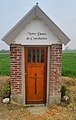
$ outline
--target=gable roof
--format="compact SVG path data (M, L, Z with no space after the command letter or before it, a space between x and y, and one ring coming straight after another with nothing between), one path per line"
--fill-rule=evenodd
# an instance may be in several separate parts
M36 17L37 17L44 21L44 23L46 23L50 29L51 29L61 42L61 44L62 42L65 46L70 40L60 29L46 14L42 11L38 5L35 5L21 20L6 34L6 35L1 39L9 45L14 41L12 40L16 40L15 39L18 35L25 27L26 25L30 23L30 21L34 19Z

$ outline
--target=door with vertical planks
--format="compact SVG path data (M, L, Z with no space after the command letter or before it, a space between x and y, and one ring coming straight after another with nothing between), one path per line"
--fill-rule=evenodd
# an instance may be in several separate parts
M25 86L26 102L28 104L37 104L44 103L42 104L46 103L46 88L47 80L46 82L47 78L46 80L47 73L46 69L47 63L47 48L43 47L27 47L29 48L25 48Z

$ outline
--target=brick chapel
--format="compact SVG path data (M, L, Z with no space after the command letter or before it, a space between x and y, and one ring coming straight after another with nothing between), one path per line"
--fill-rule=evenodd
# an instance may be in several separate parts
M23 105L38 104L51 105L55 104L59 104L61 100L61 77L62 57L62 44L66 45L69 41L70 40L61 30L48 16L44 13L38 5L35 5L16 25L3 37L3 41L10 46L10 72L11 92L11 99L18 103Z

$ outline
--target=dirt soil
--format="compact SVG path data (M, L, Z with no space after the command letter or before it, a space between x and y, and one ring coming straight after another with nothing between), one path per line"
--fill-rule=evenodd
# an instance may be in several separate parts
M26 107L20 106L12 103L8 104L3 104L1 101L1 97L0 98L0 120L76 120L76 78L74 78L62 77L62 85L66 85L67 90L67 94L70 98L70 100L69 104L66 104L62 102L61 103L60 105L55 105L51 107L48 107L46 111L45 112L45 113L37 115L33 114L28 111ZM9 81L9 77L0 77L0 97L1 95L1 91L3 83L7 81Z

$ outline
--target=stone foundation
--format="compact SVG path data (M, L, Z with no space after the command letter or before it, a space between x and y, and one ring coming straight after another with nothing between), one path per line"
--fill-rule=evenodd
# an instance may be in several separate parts
M23 106L23 97L19 95L15 94L13 95L11 95L11 101L17 103L18 104L22 104Z
M61 95L55 95L53 96L49 96L49 106L55 105L56 104L60 104L61 100Z

